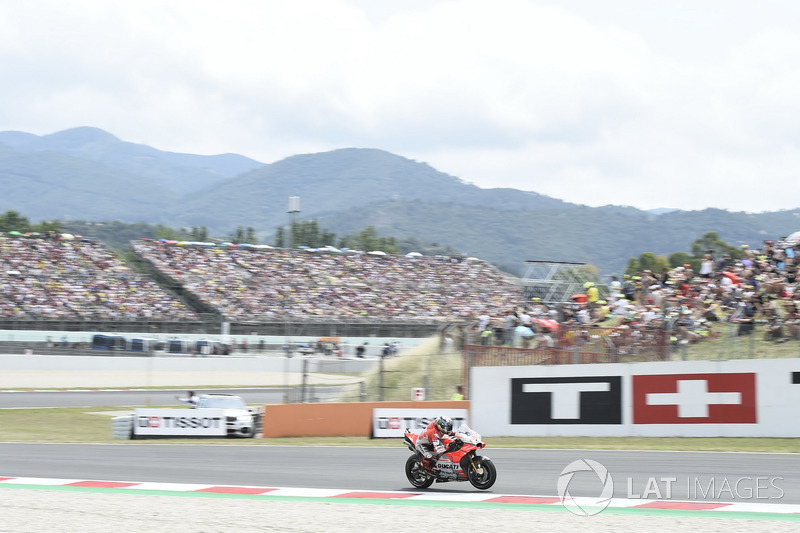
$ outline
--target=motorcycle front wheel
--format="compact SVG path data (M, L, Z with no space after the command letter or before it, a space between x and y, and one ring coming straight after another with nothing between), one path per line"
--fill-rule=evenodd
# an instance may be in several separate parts
M468 478L471 484L476 488L482 490L488 489L495 483L497 474L496 469L493 463L489 458L474 457L468 468Z
M417 455L412 455L406 460L405 471L408 481L416 488L427 488L434 483L434 478L426 474Z

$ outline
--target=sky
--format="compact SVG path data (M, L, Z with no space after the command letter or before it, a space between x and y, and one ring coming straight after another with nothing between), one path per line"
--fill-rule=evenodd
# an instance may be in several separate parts
M483 188L511 187L591 206L623 205L641 208L720 209L755 212L800 208L800 2L793 0L413 0L28 0L0 4L0 131L17 130L42 135L84 125L101 128L123 140L172 151L202 154L238 153L268 164L296 154L323 152L346 147L377 148L421 162Z

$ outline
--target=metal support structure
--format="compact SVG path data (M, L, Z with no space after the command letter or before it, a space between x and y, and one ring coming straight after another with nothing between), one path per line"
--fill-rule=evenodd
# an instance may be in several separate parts
M308 359L304 358L303 361L302 373L301 396L301 403L306 403L306 393L308 373Z
M379 383L378 388L379 396L378 401L384 401L384 358L380 356L379 361Z
M289 207L287 212L289 216L289 228L288 232L289 248L294 250L294 232L293 232L296 214L300 212L300 196L289 196Z
M526 261L528 266L526 272L521 281L527 298L539 298L544 304L563 303L571 302L570 297L584 291L584 284L588 281L596 281L594 277L588 270L588 263L550 261Z

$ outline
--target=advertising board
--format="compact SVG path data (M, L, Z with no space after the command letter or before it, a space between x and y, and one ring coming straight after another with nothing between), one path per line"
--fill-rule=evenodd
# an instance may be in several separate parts
M770 437L800 437L800 424L794 423L800 398L800 359L749 359L745 360L693 361L490 367L473 367L471 371L471 420L482 434L492 436L603 436Z
M392 438L397 437L402 438L406 428L416 432L424 430L431 421L438 416L451 416L454 428L458 428L463 423L467 423L468 409L419 409L397 408L374 408L372 418L372 436L376 438Z
M173 409L139 408L134 411L133 429L134 435L147 436L227 436L226 420L223 409Z

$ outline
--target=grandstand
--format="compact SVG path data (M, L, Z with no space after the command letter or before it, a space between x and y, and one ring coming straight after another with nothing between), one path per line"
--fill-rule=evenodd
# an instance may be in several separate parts
M152 280L134 272L105 247L89 240L62 240L54 238L33 238L0 236L0 318L8 320L101 320L120 321L161 320L190 321L197 320L197 313Z
M522 303L519 287L485 261L444 257L407 257L399 255L275 249L260 247L141 240L131 243L139 266L132 270L111 251L88 239L67 240L37 236L0 236L0 329L25 329L91 331L173 331L177 333L218 333L222 323L230 323L231 334L311 335L424 336L434 333L442 323L471 319L482 312L501 313Z
M151 241L132 242L133 250L173 283L195 296L205 309L218 313L229 321L263 322L279 319L379 318L397 321L414 320L438 321L470 319L485 310L498 313L517 306L523 301L519 287L486 262L474 259L464 260L446 257L412 257L324 251L265 249L232 246L220 247Z

